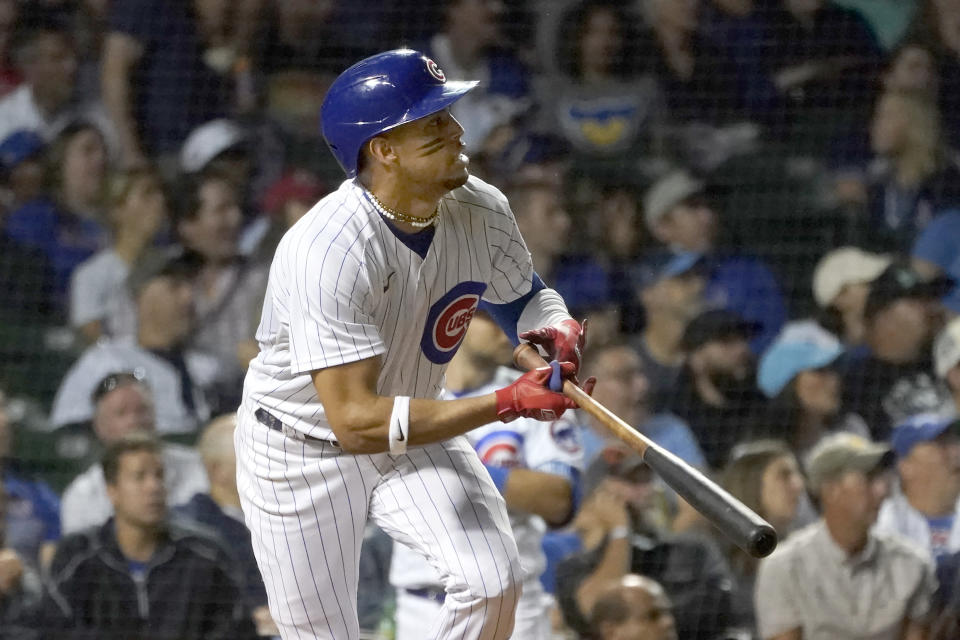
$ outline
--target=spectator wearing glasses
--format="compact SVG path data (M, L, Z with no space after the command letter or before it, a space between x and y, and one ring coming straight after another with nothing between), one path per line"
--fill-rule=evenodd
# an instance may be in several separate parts
M155 434L155 414L153 397L145 381L130 371L106 375L98 384L92 398L94 408L93 429L100 449L107 448L131 434ZM85 528L102 524L112 515L112 509L103 466L97 461L71 482L64 491L61 507L61 518L64 534L74 533ZM192 449L176 444L165 444L158 450L163 463L165 491L169 505L186 504L195 494L209 490L208 479L199 455Z

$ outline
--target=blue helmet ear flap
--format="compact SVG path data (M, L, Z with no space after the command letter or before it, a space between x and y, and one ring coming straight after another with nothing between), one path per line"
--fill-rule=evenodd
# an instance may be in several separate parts
M398 49L378 54L356 63L341 74L331 85L323 101L320 116L321 132L335 158L349 177L356 177L360 150L367 140L390 129L426 116L446 108L476 86L477 82L459 82L447 81L442 71L435 62L421 53L410 49Z

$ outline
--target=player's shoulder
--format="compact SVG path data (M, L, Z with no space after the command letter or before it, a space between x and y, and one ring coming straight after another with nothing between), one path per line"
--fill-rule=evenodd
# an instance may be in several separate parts
M471 175L463 186L455 189L445 196L444 200L455 202L478 213L488 213L494 215L508 216L510 211L506 196L496 187L475 176Z

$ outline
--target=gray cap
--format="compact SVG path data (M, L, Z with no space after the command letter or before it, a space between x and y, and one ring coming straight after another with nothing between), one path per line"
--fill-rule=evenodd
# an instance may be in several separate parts
M644 213L646 225L651 228L675 206L690 197L705 190L707 184L696 179L686 170L676 170L669 173L654 184L647 192L644 197Z
M815 493L819 493L823 483L838 476L847 471L857 471L868 473L893 462L894 455L887 444L873 442L861 436L851 433L842 432L827 436L817 443L806 459L806 468L810 488Z

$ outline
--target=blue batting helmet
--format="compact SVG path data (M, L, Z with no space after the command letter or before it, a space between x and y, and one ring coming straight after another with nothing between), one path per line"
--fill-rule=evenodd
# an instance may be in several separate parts
M397 126L413 121L446 108L478 84L476 81L448 81L435 62L419 52L408 49L397 49L372 56L353 65L337 77L330 87L322 104L320 117L322 134L338 162L349 177L356 177L359 153L363 144L371 138Z

